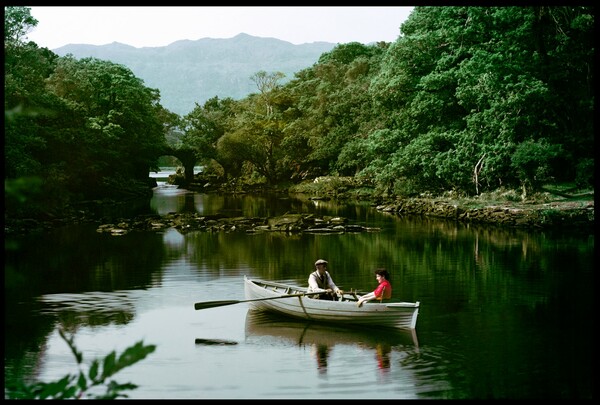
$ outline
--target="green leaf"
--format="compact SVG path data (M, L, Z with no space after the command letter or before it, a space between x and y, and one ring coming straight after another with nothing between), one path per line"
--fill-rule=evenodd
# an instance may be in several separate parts
M80 372L79 374L79 378L77 384L81 391L85 391L88 387L87 384L87 380L83 372Z
M114 351L105 357L103 364L102 378L103 380L112 375L118 371L118 369L115 369L115 364L116 352Z
M76 398L78 395L79 391L78 391L76 386L70 386L65 390L56 398L59 399L65 399Z
M88 374L90 380L95 382L98 375L99 365L99 361L96 359L94 359L90 367Z
M69 374L57 381L48 383L40 383L36 388L36 398L42 399L51 398L62 397L66 397L65 395L68 391L67 387L75 378L75 376Z

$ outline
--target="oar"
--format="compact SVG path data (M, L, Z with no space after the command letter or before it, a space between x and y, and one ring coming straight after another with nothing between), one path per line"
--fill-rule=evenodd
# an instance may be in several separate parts
M195 310L198 310L223 306L247 302L259 301L277 299L287 298L294 297L299 297L311 295L319 295L327 293L327 290L322 292L307 293L295 294L289 294L280 296L264 298L253 299L245 300L232 300L216 301L198 302L194 304Z

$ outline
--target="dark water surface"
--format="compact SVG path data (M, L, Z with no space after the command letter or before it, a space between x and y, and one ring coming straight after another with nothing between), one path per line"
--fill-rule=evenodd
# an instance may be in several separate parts
M351 223L381 228L379 232L336 234L308 234L217 232L133 232L120 237L96 232L96 224L82 224L5 241L5 384L16 379L52 381L77 370L72 353L57 331L61 325L73 334L86 364L115 350L119 353L139 340L158 346L147 358L115 375L115 381L136 383L139 387L128 394L135 398L405 399L592 399L593 262L595 236L575 233L528 231L491 227L477 227L443 221L387 215L367 206L349 206L274 197L203 195L161 186L147 208L149 212L194 211L205 214L224 213L231 216L273 216L292 211L347 217ZM385 266L392 274L393 300L422 302L415 333L380 331L375 328L345 328L291 321L250 311L245 303L196 311L192 305L197 301L244 300L243 275L304 285L316 259L327 258L334 281L343 289L373 290L376 283L372 270Z

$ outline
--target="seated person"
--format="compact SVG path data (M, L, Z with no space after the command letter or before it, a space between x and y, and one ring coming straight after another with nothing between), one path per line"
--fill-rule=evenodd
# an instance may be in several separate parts
M357 304L358 307L360 307L364 304L362 303L375 299L382 301L384 299L390 299L392 295L392 288L390 282L390 275L386 269L376 269L375 272L376 278L378 282L378 287L374 291L359 297Z
M309 275L308 282L308 292L327 292L323 294L310 296L313 298L325 300L337 300L337 295L342 293L340 289L336 286L327 270L327 266L328 262L322 259L318 259L315 263L316 270Z

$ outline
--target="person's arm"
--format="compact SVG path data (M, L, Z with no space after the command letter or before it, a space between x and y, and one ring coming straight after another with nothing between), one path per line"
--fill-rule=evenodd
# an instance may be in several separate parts
M327 273L328 281L328 285L331 290L337 294L337 293L341 293L341 290L337 287L329 273Z
M374 292L371 292L359 297L359 299L357 303L357 306L360 307L364 304L362 303L375 299L376 297L376 296Z

